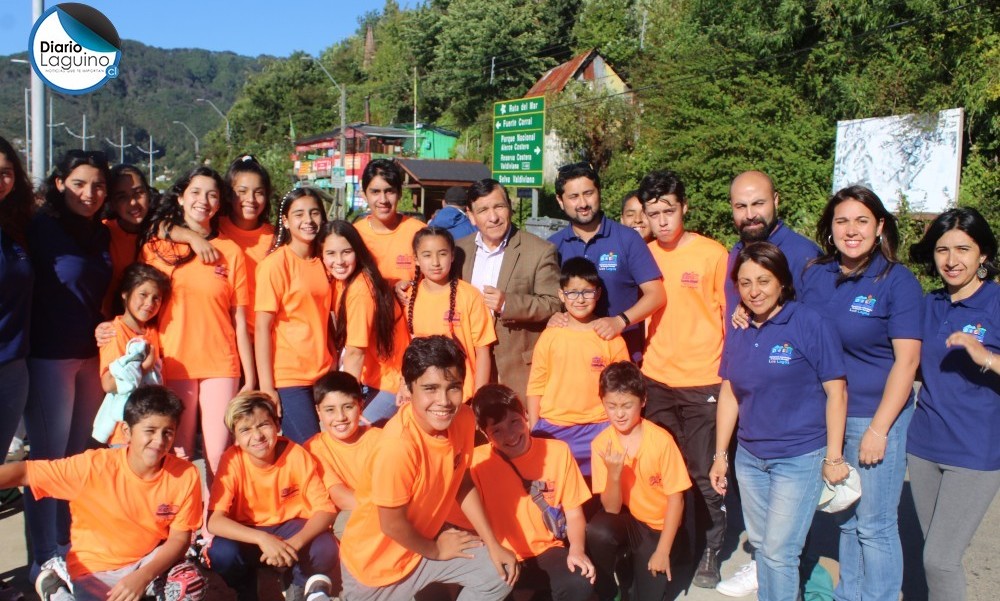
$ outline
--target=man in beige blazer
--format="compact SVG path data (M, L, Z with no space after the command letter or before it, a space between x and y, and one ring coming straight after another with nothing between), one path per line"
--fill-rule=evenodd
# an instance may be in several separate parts
M493 369L490 380L509 386L524 399L534 345L550 316L562 309L558 296L559 266L554 246L541 238L519 229L511 222L512 210L510 200L503 185L492 179L485 179L474 183L468 190L467 205L469 216L478 229L478 233L464 237L457 242L455 267L461 266L461 277L479 289L493 315L498 341L493 350Z

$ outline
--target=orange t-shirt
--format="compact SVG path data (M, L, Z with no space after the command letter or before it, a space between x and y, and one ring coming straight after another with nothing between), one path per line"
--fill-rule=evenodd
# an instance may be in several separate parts
M362 434L354 443L346 443L335 438L324 432L318 433L305 442L304 447L316 459L324 487L328 490L333 486L342 484L355 491L363 475L367 473L369 461L376 449L382 433L380 428L361 426Z
M111 314L114 306L113 301L118 294L125 268L137 261L138 250L137 246L138 234L130 233L122 229L115 218L103 221L110 231L110 244L109 249L112 266L112 277L103 307L106 314Z
M375 259L380 272L391 284L401 280L413 280L415 275L415 260L412 245L413 238L416 232L424 228L425 224L417 219L402 216L399 224L394 230L387 232L376 232L371 223L373 217L369 216L356 224L356 229Z
M463 398L469 400L475 392L475 348L489 346L497 341L492 315L486 306L481 293L469 283L458 279L454 311L450 317L455 338L459 341L466 356L466 375L463 388ZM436 335L451 336L452 332L449 322L450 296L450 286L435 292L428 291L425 280L421 280L413 311L413 337Z
M247 267L247 277L249 289L249 296L252 302L255 296L256 269L258 265L268 253L273 244L274 236L274 228L271 224L266 223L252 230L244 230L239 228L227 217L223 216L219 220L219 228L221 233L236 243L245 255ZM250 305L247 309L247 318L249 331L252 339L254 332L255 322L254 308Z
M108 370L111 363L125 354L128 342L134 338L143 338L149 345L152 353L158 354L160 346L159 336L155 326L148 324L143 334L135 333L126 323L122 316L116 316L112 322L113 329L115 337L99 349L99 356L100 362L99 373L102 377ZM125 444L125 437L122 428L123 422L119 422L107 443L109 445Z
M499 456L489 444L476 447L472 462L471 474L482 498L489 522L498 540L516 553L519 559L536 557L551 548L563 546L562 541L556 539L546 527L539 508L525 491L522 482L504 459ZM529 451L511 461L526 480L544 482L543 497L551 507L562 505L563 509L578 508L592 496L567 444L558 440L532 437Z
M435 539L455 502L459 486L471 462L475 426L472 410L464 405L460 406L445 438L438 438L425 433L415 422L412 413L412 403L406 403L387 423L376 451L369 463L368 475L364 476L355 492L358 503L347 524L340 548L343 564L358 581L368 587L381 587L398 582L410 574L421 560L421 556L407 549L383 532L379 519L378 507L406 507L406 517L419 534L428 539Z
M534 348L526 395L531 396L541 396L540 407L540 417L554 424L562 426L607 422L607 418L598 394L600 373L611 363L629 360L629 355L623 338L619 335L609 341L603 340L592 330L578 330L565 327L559 328L554 327L543 330Z
M260 262L257 269L257 287L255 295L255 310L274 313L271 340L274 380L276 387L309 386L332 368L334 361L328 345L328 328L332 299L332 292L325 268L319 258L303 259L297 255L285 244Z
M346 323L345 345L364 349L364 359L360 381L364 385L395 394L401 386L401 375L402 357L410 341L410 337L403 312L395 302L394 342L392 355L387 358L379 357L375 331L375 316L376 302L370 280L363 274L359 274L348 288L345 303ZM340 298L343 293L343 283L336 279L333 286L334 291L333 310L335 314L340 308Z
M145 480L136 475L128 465L126 448L91 450L68 458L49 461L27 461L27 477L35 500L47 497L68 500L72 520L70 528L71 545L67 558L68 571L72 577L122 568L140 560L168 538L170 532L194 532L200 527L202 515L202 490L198 470L192 463L169 454L165 456L162 469L153 479Z
M285 448L272 465L261 467L254 465L249 456L234 444L222 454L219 468L211 487L208 511L219 511L238 523L249 526L275 526L296 518L310 519L317 511L336 512L327 490L323 485L315 459L303 447L280 435L277 445L285 444Z
M232 240L219 236L210 242L223 256L215 265L206 265L196 257L180 266L170 265L163 257L173 260L176 256L184 256L189 250L188 245L155 239L143 246L141 256L143 261L169 275L172 283L171 296L161 309L159 316L159 329L162 355L164 359L163 375L165 380L240 377L241 367L233 319L230 312L238 306L247 307L250 303L244 254Z
M641 419L642 433L639 447L624 465L620 480L622 501L636 519L656 530L662 530L663 526L668 495L686 490L692 486L684 460L670 432L645 419ZM601 457L610 441L613 449L620 453L624 451L618 432L612 427L608 427L591 442L592 464L592 487L594 495L598 495L604 491L607 483L607 469Z
M672 250L665 250L654 241L648 244L652 254L663 275L662 282L669 302L652 316L647 333L647 346L643 360L642 371L647 377L672 387L691 387L717 384L722 381L718 374L724 340L725 324L725 297L724 292L728 255L726 249L714 240L692 233L690 241Z

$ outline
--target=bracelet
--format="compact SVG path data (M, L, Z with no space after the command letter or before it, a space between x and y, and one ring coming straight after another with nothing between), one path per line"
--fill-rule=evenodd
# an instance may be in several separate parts
M876 431L869 425L868 430L880 439L887 440L887 434L883 435Z
M728 452L726 451L721 451L713 454L713 462L720 458L724 460L727 464L729 463Z
M836 466L845 464L845 460L843 456L833 459L823 458L823 464L831 466Z
M993 356L992 352L988 352L988 356L985 363L980 369L980 373L985 373L991 370Z
M617 317L621 318L624 322L625 323L625 327L627 327L631 325L631 321L630 320L627 316L624 311L617 315Z

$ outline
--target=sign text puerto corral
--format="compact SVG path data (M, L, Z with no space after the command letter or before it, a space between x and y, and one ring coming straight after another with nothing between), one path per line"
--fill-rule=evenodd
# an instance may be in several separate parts
M506 186L521 187L542 187L545 121L545 97L532 97L498 102L494 104L494 127L493 162L492 167L493 177Z

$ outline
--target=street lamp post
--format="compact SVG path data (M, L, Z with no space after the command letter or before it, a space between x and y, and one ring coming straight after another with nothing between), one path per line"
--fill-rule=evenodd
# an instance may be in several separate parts
M124 139L124 128L123 125L120 129L120 142L116 143L106 137L105 138L106 143L114 147L119 149L120 153L120 159L119 163L124 165L124 149L133 145L131 144L125 144Z
M316 57L310 56L303 56L302 60L310 60L319 67L339 92L340 96L340 125L339 148L340 152L339 161L339 166L346 169L346 89L336 81L329 72ZM340 218L343 210L346 214L346 183L344 188L340 188L340 207L334 207L334 216Z
M199 158L200 154L199 145L199 140L197 135L183 122L175 119L172 123L180 125L192 136L194 140L195 152L195 162L198 163Z
M230 123L228 118L211 100L203 98L197 98L194 102L201 103L206 103L210 105L219 115L225 122L226 126L226 139L228 145L231 141L231 134Z
M80 139L82 142L82 150L86 150L87 139L92 139L96 137L95 135L87 136L86 115L84 113L82 121L82 134L78 135L64 125L64 129L71 135L76 138Z
M53 132L53 128L66 125L64 122L54 123L53 112L53 100L52 96L49 96L49 117L47 126L48 130L48 167L50 172L53 167L53 140L54 136Z

